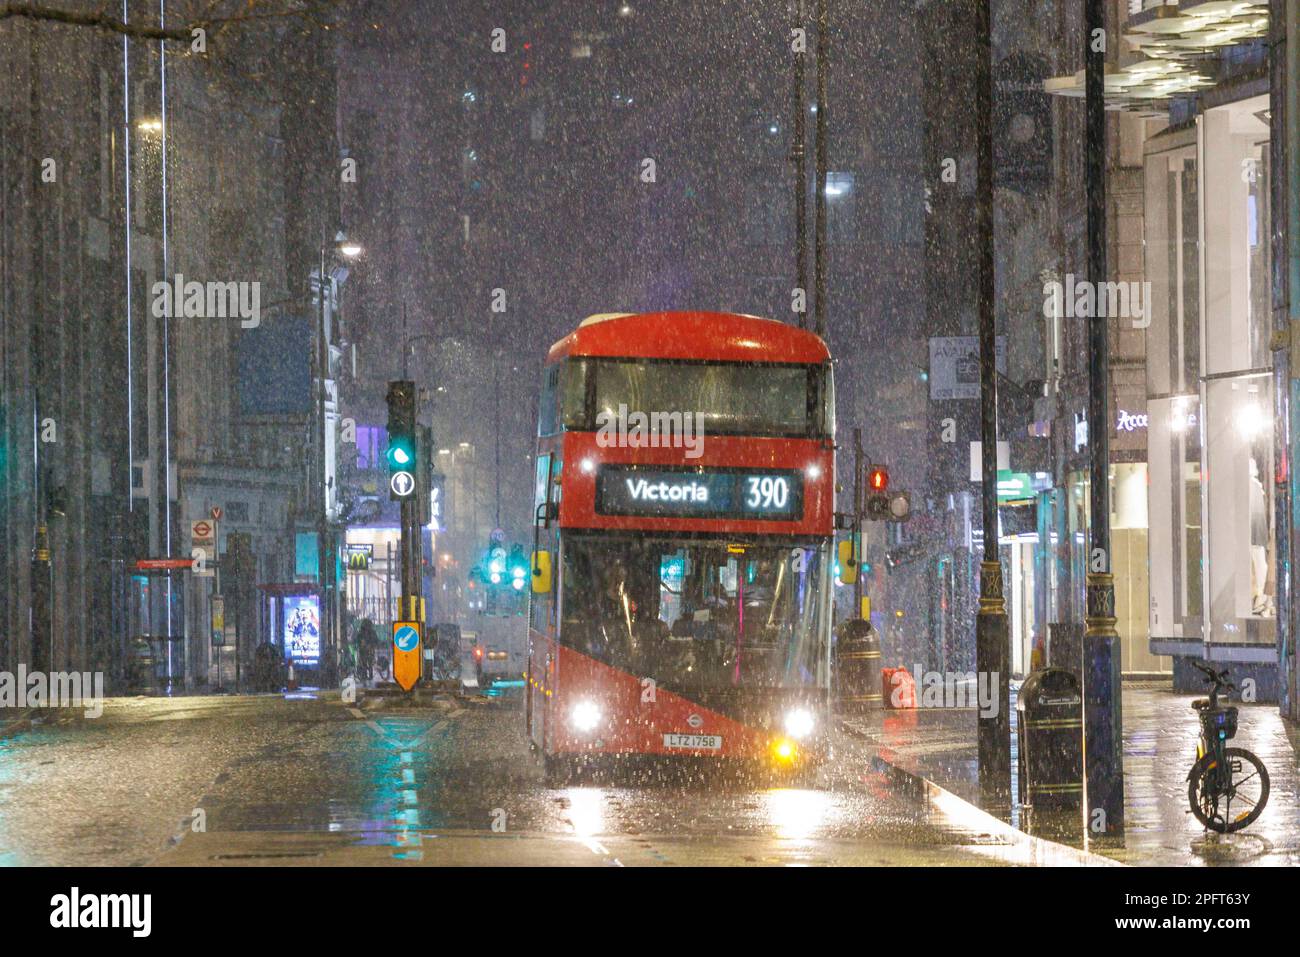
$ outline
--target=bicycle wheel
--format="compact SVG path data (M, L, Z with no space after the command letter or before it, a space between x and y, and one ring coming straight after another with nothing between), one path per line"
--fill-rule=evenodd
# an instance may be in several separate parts
M1225 749L1225 758L1228 764L1230 777L1226 787L1220 786L1217 792L1211 782L1215 761L1214 755L1206 755L1194 766L1189 779L1188 797L1192 812L1205 828L1221 833L1231 833L1247 827L1257 819L1267 803L1270 791L1270 782L1267 770L1261 761L1248 750L1233 747Z

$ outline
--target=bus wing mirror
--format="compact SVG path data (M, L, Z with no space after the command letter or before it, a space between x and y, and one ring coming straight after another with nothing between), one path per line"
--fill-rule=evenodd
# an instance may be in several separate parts
M531 563L532 575L532 592L539 594L549 593L552 589L552 573L551 552L543 550L533 551Z
M858 574L858 563L854 553L854 543L852 539L845 539L838 543L839 582L848 585L856 582Z

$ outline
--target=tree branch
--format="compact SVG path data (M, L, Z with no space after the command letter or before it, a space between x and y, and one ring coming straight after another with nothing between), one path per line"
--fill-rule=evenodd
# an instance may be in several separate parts
M11 18L21 18L37 21L44 21L103 29L133 38L142 39L189 41L191 36L189 27L161 28L144 24L126 23L103 12L77 12L34 4L20 3L2 3L0 7L0 21Z
M78 12L34 3L0 2L0 21L17 18L101 29L136 39L188 42L192 39L192 31L197 28L223 27L230 24L301 16L315 20L313 13L335 4L338 0L301 0L299 4L290 3L279 9L258 9L255 0L246 0L245 12L229 16L207 16L183 26L165 28L142 23L126 22L107 13L107 4L95 12ZM208 9L219 9L219 2L214 2Z

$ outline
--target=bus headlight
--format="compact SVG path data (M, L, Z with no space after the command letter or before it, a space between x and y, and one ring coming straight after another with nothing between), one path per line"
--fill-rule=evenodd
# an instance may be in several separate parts
M814 715L808 709L798 708L787 712L784 723L785 732L793 738L798 739L805 738L813 732L815 725Z
M571 722L576 729L583 732L591 731L597 726L601 718L601 712L598 706L589 701L583 701L576 704L571 713Z

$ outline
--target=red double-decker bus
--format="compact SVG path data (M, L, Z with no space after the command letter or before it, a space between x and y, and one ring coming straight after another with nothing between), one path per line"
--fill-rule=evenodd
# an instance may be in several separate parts
M578 757L637 754L750 759L793 768L809 766L823 754L829 713L834 467L832 374L828 349L809 331L753 316L700 312L594 315L549 350L540 404L526 709L528 734L551 772L565 773Z

